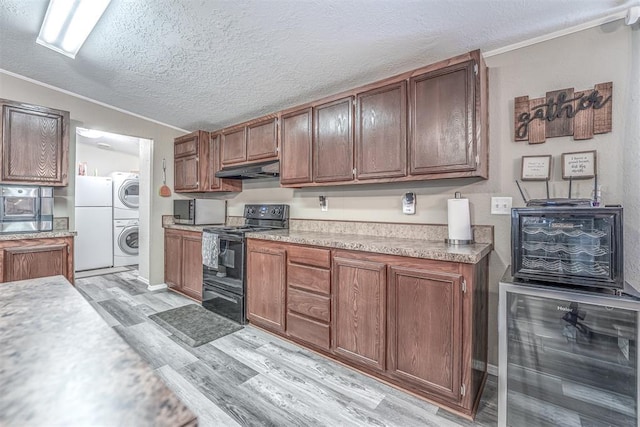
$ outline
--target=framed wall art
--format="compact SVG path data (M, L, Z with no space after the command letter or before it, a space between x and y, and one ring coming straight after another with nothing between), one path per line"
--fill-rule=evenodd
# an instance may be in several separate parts
M522 156L521 179L524 181L545 181L550 179L551 162L552 156L550 155L543 155L541 156Z
M596 155L596 150L591 151L564 153L562 155L562 179L585 179L594 178L597 172Z

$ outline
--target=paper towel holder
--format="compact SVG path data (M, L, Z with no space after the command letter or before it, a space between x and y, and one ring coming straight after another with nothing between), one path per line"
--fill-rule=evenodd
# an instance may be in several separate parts
M471 229L472 239L467 240L465 239L452 239L446 238L444 239L445 243L446 244L452 246L466 245L473 244L474 242L473 237L473 233L474 231L472 227ZM454 194L454 198L456 199L460 199L461 197L461 193L459 192L455 192Z

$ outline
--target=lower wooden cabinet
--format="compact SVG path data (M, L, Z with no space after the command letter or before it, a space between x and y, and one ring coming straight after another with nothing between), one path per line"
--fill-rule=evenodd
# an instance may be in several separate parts
M247 282L249 320L258 326L267 328L323 354L471 418L475 414L487 373L487 314L488 256L476 264L468 264L323 248L253 239L248 239Z
M64 275L73 285L74 281L73 250L74 237L61 237L59 238L27 239L0 241L0 282L7 282L38 278L59 275Z
M457 401L461 392L462 324L462 284L463 278L460 274L435 272L425 268L414 268L391 265L388 286L388 350L389 354L388 373L402 381L406 381Z
M350 361L380 370L385 370L386 336L386 264L379 262L369 261L359 253L333 257L333 290L332 294L333 304L333 328L332 345L333 351Z
M286 251L278 245L266 243L259 243L249 239L247 246L247 318L251 322L281 333L285 333L285 285Z
M165 229L165 283L172 289L200 301L202 300L202 255L201 251L202 239L200 232L171 229Z

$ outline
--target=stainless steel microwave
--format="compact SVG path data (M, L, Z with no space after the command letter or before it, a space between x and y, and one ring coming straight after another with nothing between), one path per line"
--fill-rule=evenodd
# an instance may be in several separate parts
M222 200L206 199L178 199L174 201L173 215L175 224L193 225L224 224L226 219L226 201Z
M588 207L529 207L512 209L512 276L521 279L597 288L623 289L624 285L623 272L623 220L621 207L592 208Z
M4 233L23 232L46 231L52 230L53 218L53 187L9 185L0 185L0 232Z

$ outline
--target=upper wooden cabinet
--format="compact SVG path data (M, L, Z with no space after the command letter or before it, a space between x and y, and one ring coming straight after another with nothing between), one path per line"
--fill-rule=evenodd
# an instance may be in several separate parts
M66 186L68 181L69 119L69 112L6 100L0 99L2 107L2 139L2 158L0 182L10 184L31 184L51 186Z
M312 119L313 115L311 107L303 110L281 115L280 144L281 148L280 159L280 180L281 184L289 184L308 183L312 182L312 164L313 160L312 141Z
M357 95L356 110L356 176L359 180L375 178L401 177L406 175L407 138L407 106L406 81L396 83L367 91Z
M191 192L234 191L241 191L242 187L241 181L215 178L215 174L220 168L220 153L219 134L211 135L205 131L196 131L174 139L174 191L178 193Z
M226 129L221 132L222 158L221 162L223 167L250 162L273 159L277 159L278 155L277 138L277 120L274 116L269 118L258 119L236 127Z
M313 176L315 182L347 181L353 179L353 97L347 97L314 107L314 129L313 152L314 159Z
M415 70L289 110L282 114L283 118L303 120L301 114L311 108L313 112L313 149L312 180L307 179L304 173L309 166L303 153L294 173L291 159L287 159L282 171L281 185L289 187L296 187L399 181L413 181L448 178L479 177L488 178L488 121L487 117L488 87L486 67L479 51L474 51ZM282 157L302 147L300 140L282 129L281 144Z
M451 172L472 171L476 165L475 128L475 78L474 69L478 69L475 61L471 60L415 76L410 79L410 121L411 125L410 144L410 171L411 175Z
M264 121L259 122L247 126L247 161L262 160L264 159L277 158L278 154L277 141L277 121L275 118L271 118Z

